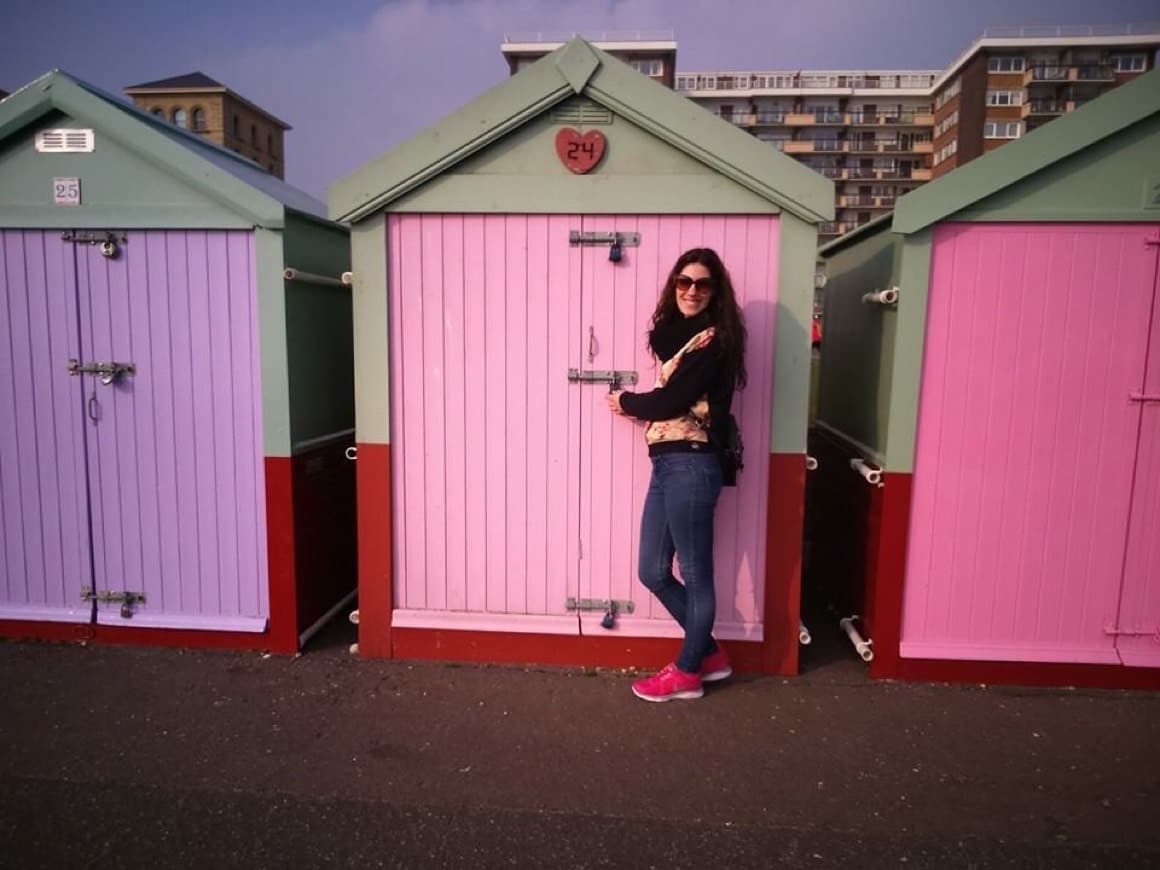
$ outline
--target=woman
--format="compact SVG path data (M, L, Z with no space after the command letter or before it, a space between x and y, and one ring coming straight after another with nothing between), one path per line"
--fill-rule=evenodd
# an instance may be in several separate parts
M708 248L696 248L681 254L669 274L652 318L649 347L661 363L656 387L648 393L611 392L607 399L611 411L650 422L645 432L653 468L641 522L639 577L685 631L679 657L655 675L633 682L633 693L646 701L701 698L702 683L724 679L733 674L726 653L711 636L716 614L713 565L714 510L722 485L722 471L716 445L721 443L734 389L745 384L745 327L728 272L716 252ZM672 575L674 553L679 561L683 584Z

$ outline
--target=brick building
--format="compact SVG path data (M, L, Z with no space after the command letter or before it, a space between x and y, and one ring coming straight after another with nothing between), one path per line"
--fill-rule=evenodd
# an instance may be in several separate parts
M278 178L284 178L284 132L292 128L284 122L201 72L188 74L126 87L124 92L137 106L249 158L260 164Z

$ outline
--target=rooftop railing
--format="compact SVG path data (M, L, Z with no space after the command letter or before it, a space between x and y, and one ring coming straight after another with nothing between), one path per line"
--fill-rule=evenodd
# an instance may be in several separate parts
M675 42L675 33L671 30L639 30L635 31L578 31L516 32L504 34L504 43L564 43L578 36L592 42Z
M978 39L1001 38L1051 38L1074 37L1103 37L1145 35L1160 36L1160 21L1137 24L1021 26L1003 26L985 29Z

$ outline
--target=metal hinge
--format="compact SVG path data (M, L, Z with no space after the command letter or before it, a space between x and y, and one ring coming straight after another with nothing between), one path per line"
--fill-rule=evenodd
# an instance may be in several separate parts
M134 591L106 590L95 591L91 586L83 586L81 590L81 600L86 601L95 600L100 603L121 603L120 617L128 619L133 616L134 605L146 603L146 596L142 593Z

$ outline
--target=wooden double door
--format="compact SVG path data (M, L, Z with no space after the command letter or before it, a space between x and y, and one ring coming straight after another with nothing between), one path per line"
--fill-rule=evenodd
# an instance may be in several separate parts
M0 348L7 371L0 384L0 619L110 624L124 626L262 631L268 614L265 509L258 340L252 235L245 232L4 230L0 232Z
M713 246L730 267L748 323L750 384L733 402L748 446L741 486L725 490L718 510L716 564L719 633L724 637L761 639L774 324L777 300L776 217L465 215L393 215L387 225L393 478L394 626L575 634L612 630L635 635L672 635L676 626L637 580L639 518L651 470L641 424L612 414L604 402L614 373L631 389L651 389L657 370L645 341L660 289L678 255L689 247ZM601 627L612 601L616 607L614 629Z

